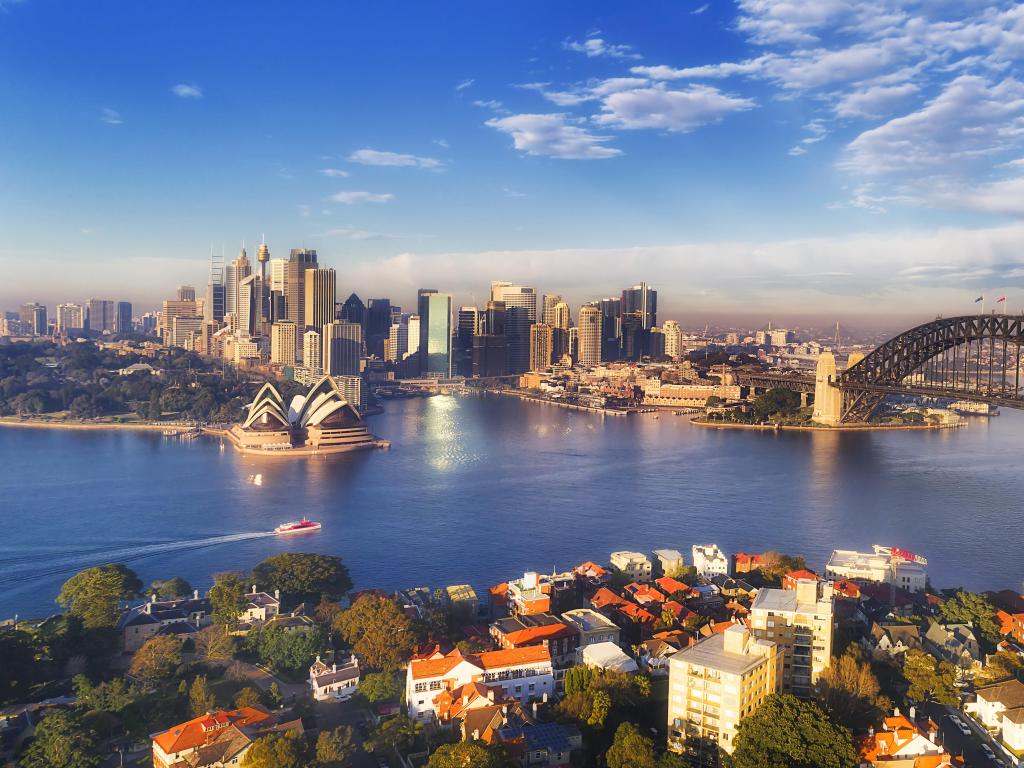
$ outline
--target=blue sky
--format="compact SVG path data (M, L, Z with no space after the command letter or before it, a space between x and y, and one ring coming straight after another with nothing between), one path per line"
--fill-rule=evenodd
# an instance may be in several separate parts
M459 301L483 300L490 279L512 279L583 301L645 278L661 290L663 307L677 312L751 310L951 312L967 308L975 294L1024 292L1024 84L1018 78L1024 43L1024 8L1011 3L933 0L724 0L629 3L83 3L0 0L0 262L9 278L0 287L0 302L80 300L95 295L152 305L182 282L203 284L210 243L234 256L242 239L254 244L264 232L274 257L304 243L341 272L338 290L409 303L418 285L452 290Z

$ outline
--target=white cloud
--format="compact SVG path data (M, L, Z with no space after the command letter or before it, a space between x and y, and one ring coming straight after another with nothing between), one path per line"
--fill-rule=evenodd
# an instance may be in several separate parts
M835 107L836 116L843 118L879 118L889 114L900 106L908 103L920 90L918 86L912 83L904 83L899 85L873 85L844 94Z
M658 85L650 87L639 88L611 93L602 101L602 113L594 118L600 124L623 129L658 129L684 133L705 124L716 122L731 113L752 108L755 104L754 100L728 95L711 86L693 85L681 90L670 90Z
M802 146L798 145L793 147L788 150L788 154L791 156L799 156L807 154L807 149Z
M589 58L605 57L619 59L639 59L643 57L635 53L629 45L610 44L600 37L591 37L582 42L567 40L562 44L565 49L585 54Z
M204 95L202 90L197 84L186 84L183 83L172 86L171 90L174 95L180 98L193 99L200 99Z
M350 239L359 241L382 240L392 240L399 239L403 236L364 230L349 226L333 228L312 236L321 238L334 237L345 237Z
M570 124L565 114L518 114L486 121L486 125L513 136L515 148L530 155L549 156L562 159L604 159L621 155L621 150L605 145L609 137L594 135L584 128Z
M495 99L491 99L489 100L477 100L473 101L473 105L478 107L495 111L505 111L503 102Z
M475 83L475 79L467 79L460 82L455 86L455 90L460 92L469 88Z
M348 157L349 162L371 166L406 167L413 167L433 170L437 170L443 167L443 163L439 160L432 158L364 148L353 152Z
M320 169L319 173L327 177L336 178L347 178L350 174L345 170L333 168Z
M506 196L512 198L525 198L529 196L525 193L507 187L503 187L503 191Z
M363 203L387 203L394 199L393 193L373 193L365 191L342 191L330 196L334 201L348 205Z
M700 15L706 12L710 6L708 3L706 3L691 11L691 15Z
M119 112L109 108L105 108L101 110L100 120L106 124L115 125L119 125L123 123L123 120Z

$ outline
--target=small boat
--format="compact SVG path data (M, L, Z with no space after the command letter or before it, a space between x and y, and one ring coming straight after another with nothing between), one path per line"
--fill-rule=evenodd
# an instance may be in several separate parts
M321 523L313 521L309 521L304 516L301 521L291 521L280 524L274 530L275 535L287 535L317 532L322 528Z

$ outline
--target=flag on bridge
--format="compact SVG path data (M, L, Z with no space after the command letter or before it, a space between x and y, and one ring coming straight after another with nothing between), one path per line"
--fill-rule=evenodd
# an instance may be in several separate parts
M980 296L974 300L974 303L978 303L983 301L984 299L984 295Z
M995 302L998 303L1005 302L1007 298L1005 295L1003 296L1002 296Z

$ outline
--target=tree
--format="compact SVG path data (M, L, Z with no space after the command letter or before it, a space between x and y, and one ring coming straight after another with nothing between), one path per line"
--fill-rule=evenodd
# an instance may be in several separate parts
M756 419L762 421L772 416L789 416L795 414L800 409L800 398L799 394L791 390L783 388L772 388L754 399L753 408Z
M797 570L802 570L806 568L805 557L797 555L789 555L773 550L763 553L758 569L764 578L770 580L778 580L787 573Z
M136 595L142 590L142 583L131 569L119 564L111 564L87 569L76 574L64 583L56 600L62 606L68 609L69 614L80 619L85 629L102 629L115 627L119 618L121 601Z
M326 644L324 633L319 627L308 631L290 632L279 626L272 626L250 634L246 642L255 648L261 661L275 670L295 672L307 669Z
M858 758L848 730L831 722L825 713L815 704L801 701L788 694L772 694L763 701L756 711L741 721L735 741L732 762L733 768L857 768Z
M384 672L369 674L361 678L358 689L361 694L371 703L376 703L395 700L399 699L402 694L403 690L393 674Z
M370 737L364 741L364 749L369 752L374 752L391 750L406 751L411 748L417 736L422 731L422 726L404 715L399 715L395 717L385 720L371 732Z
M73 677L72 686L75 693L75 706L86 711L99 711L119 714L133 704L140 696L140 691L123 678L115 678L110 681L93 685L89 678L81 674Z
M238 573L231 572L214 574L214 584L209 593L212 606L212 612L215 623L224 626L229 626L234 624L245 608L246 584Z
M156 635L145 642L133 657L129 671L131 675L149 684L154 684L170 679L181 662L181 642L177 637L170 635Z
M903 669L903 676L909 685L906 694L912 700L921 703L932 701L947 705L955 705L959 703L959 695L956 687L957 671L952 664L937 659L924 651L913 649L906 653Z
M499 746L489 746L479 741L461 741L453 744L445 744L441 746L431 754L427 763L427 768L513 768L516 764L511 759L507 751Z
M36 661L37 649L31 635L26 632L13 628L0 629L0 658L3 662L0 666L0 704L11 701L28 700L29 690L40 678L40 664Z
M18 765L22 768L91 768L100 764L101 760L92 731L84 726L79 716L74 713L60 710L48 715L38 724L32 743L21 757Z
M941 616L946 623L960 623L969 625L987 650L993 650L1002 639L996 619L996 609L984 595L958 590L940 605L939 610Z
M393 673L411 653L414 642L410 622L394 600L373 595L363 595L348 609L338 614L335 620L334 627L352 647L354 651L368 666Z
M201 658L216 660L224 660L234 658L235 642L233 637L229 635L223 626L209 625L193 635L196 655Z
M609 691L600 689L593 692L591 710L586 724L599 728L603 727L606 719L612 708L612 700Z
M242 768L305 768L309 765L308 750L306 744L298 734L293 731L279 735L276 734L262 737L256 740L246 753L242 761Z
M170 599L189 596L194 592L193 588L185 579L176 576L166 580L157 580L152 583L149 592L150 595L154 595L160 599Z
M617 728L612 745L607 751L605 757L608 768L654 768L657 763L655 753L653 741L641 732L635 724L628 722L623 722Z
M316 744L316 760L318 765L324 768L346 768L351 764L356 751L352 728L348 726L340 726L331 730L323 730L319 733Z
M197 675L194 679L189 690L189 698L190 706L193 716L198 716L208 711L214 707L215 703L215 697L210 689L205 675Z
M879 683L867 661L863 659L858 646L852 645L842 656L832 659L832 663L823 671L818 684L818 701L835 722L854 731L863 730L877 721L889 707L888 700L881 696Z
M1012 651L1000 651L989 657L987 664L975 677L975 683L980 685L993 683L1016 677L1019 671L1024 667L1018 655Z
M283 704L283 697L278 684L275 680L271 684L267 692L267 700L270 705L275 708L280 708Z
M236 693L233 700L233 704L235 708L255 707L261 705L263 697L259 689L252 686L245 686Z
M265 588L280 590L282 594L292 598L311 601L338 601L353 587L348 570L339 557L318 554L300 553L283 553L266 559L257 565L252 572L253 581Z

